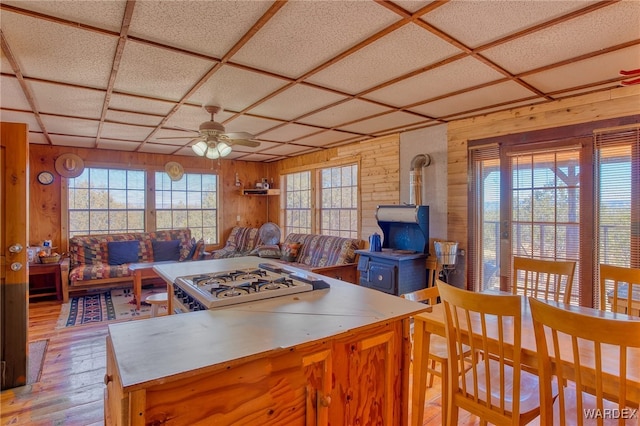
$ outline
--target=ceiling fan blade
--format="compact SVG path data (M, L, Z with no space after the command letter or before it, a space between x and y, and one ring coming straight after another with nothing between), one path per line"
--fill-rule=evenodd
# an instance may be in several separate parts
M177 137L160 137L154 138L159 140L162 139L168 140L171 139L194 139L194 136L181 136ZM195 137L196 139L200 137Z
M260 146L260 142L251 140L243 139L230 139L229 142L233 145L240 145L250 147L256 147Z
M226 132L222 134L222 135L230 139L244 139L249 140L254 139L254 135L251 134L246 132Z

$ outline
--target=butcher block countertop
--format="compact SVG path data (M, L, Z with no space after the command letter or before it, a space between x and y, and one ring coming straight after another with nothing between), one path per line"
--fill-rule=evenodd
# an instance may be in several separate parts
M294 268L287 265L285 269L318 278L328 282L331 288L224 307L213 310L193 312L109 325L109 331L123 390L130 392L153 384L170 382L174 378L218 371L270 354L303 348L327 338L364 330L384 322L407 317L426 310L427 306L377 291ZM172 282L180 276L237 269L257 268L259 263L274 263L257 256L160 265L153 268L165 281Z

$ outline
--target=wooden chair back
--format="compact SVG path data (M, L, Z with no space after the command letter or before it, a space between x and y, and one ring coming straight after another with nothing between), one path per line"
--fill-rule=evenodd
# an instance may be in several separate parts
M570 304L573 281L576 263L575 261L557 261L517 257L513 257L513 266L514 272L512 284L512 290L513 294L520 294L526 297L529 296L546 300L550 300Z
M521 370L520 364L521 342L521 318L522 300L520 296L477 293L459 289L437 279L437 284L445 311L445 325L449 354L448 373L448 424L457 424L459 407L478 416L482 421L497 424L524 424L539 415L539 398L537 377ZM466 367L470 358L463 356L463 345L468 345L473 352L483 356L475 357L470 369ZM513 353L506 353L503 349L505 341L513 343Z
M602 310L623 313L635 316L640 316L640 269L601 264L600 267L599 308ZM628 295L632 295L631 299Z
M434 286L417 290L409 293L402 294L401 297L411 301L425 303L429 305L434 305L438 303L438 299L439 295L438 288Z
M439 275L439 268L437 262L437 258L434 256L430 256L426 258L426 263L427 281L426 286L427 288L431 287L435 287L435 281Z
M585 421L585 412L599 408L599 413L618 412L628 406L629 397L625 383L628 371L637 371L640 367L637 356L629 356L628 348L640 348L640 321L633 321L592 316L559 308L533 298L529 298L531 312L536 341L540 380L541 406L541 424L582 424L580 420ZM563 368L552 368L552 354L563 353ZM617 394L610 394L603 389L603 384L608 382L616 383ZM562 390L557 397L552 390L554 384L563 383ZM618 360L624 360L615 368L610 364L616 351ZM571 372L576 377L571 381L565 372ZM607 362L606 373L602 366L603 360ZM631 401L636 408L640 401ZM582 383L589 379L589 386ZM588 393L580 390L588 387Z

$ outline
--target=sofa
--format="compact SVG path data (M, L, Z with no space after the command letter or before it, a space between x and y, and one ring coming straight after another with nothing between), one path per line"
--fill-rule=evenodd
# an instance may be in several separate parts
M223 248L211 252L206 255L206 259L219 259L246 256L250 255L258 246L262 245L259 235L259 228L234 226Z
M204 243L192 240L190 229L178 229L152 232L109 234L74 236L69 241L69 279L62 283L63 300L67 301L70 293L95 289L112 288L133 280L129 266L133 264L151 262L196 260L202 258L204 250Z
M273 260L281 264L288 265L355 284L358 280L357 271L357 255L355 251L363 248L364 244L363 240L324 235L289 233L281 245L280 257ZM264 250L258 249L263 258Z

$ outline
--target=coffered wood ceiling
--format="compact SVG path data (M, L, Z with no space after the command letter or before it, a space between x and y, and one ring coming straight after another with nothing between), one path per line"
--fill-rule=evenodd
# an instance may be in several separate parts
M201 106L212 103L225 109L215 117L231 132L251 132L262 144L255 149L236 145L228 158L267 162L343 144L521 106L537 104L619 86L624 78L618 71L640 68L640 1L370 1L139 1L25 1L1 0L0 121L28 122L30 143L193 156L189 131L210 118Z

